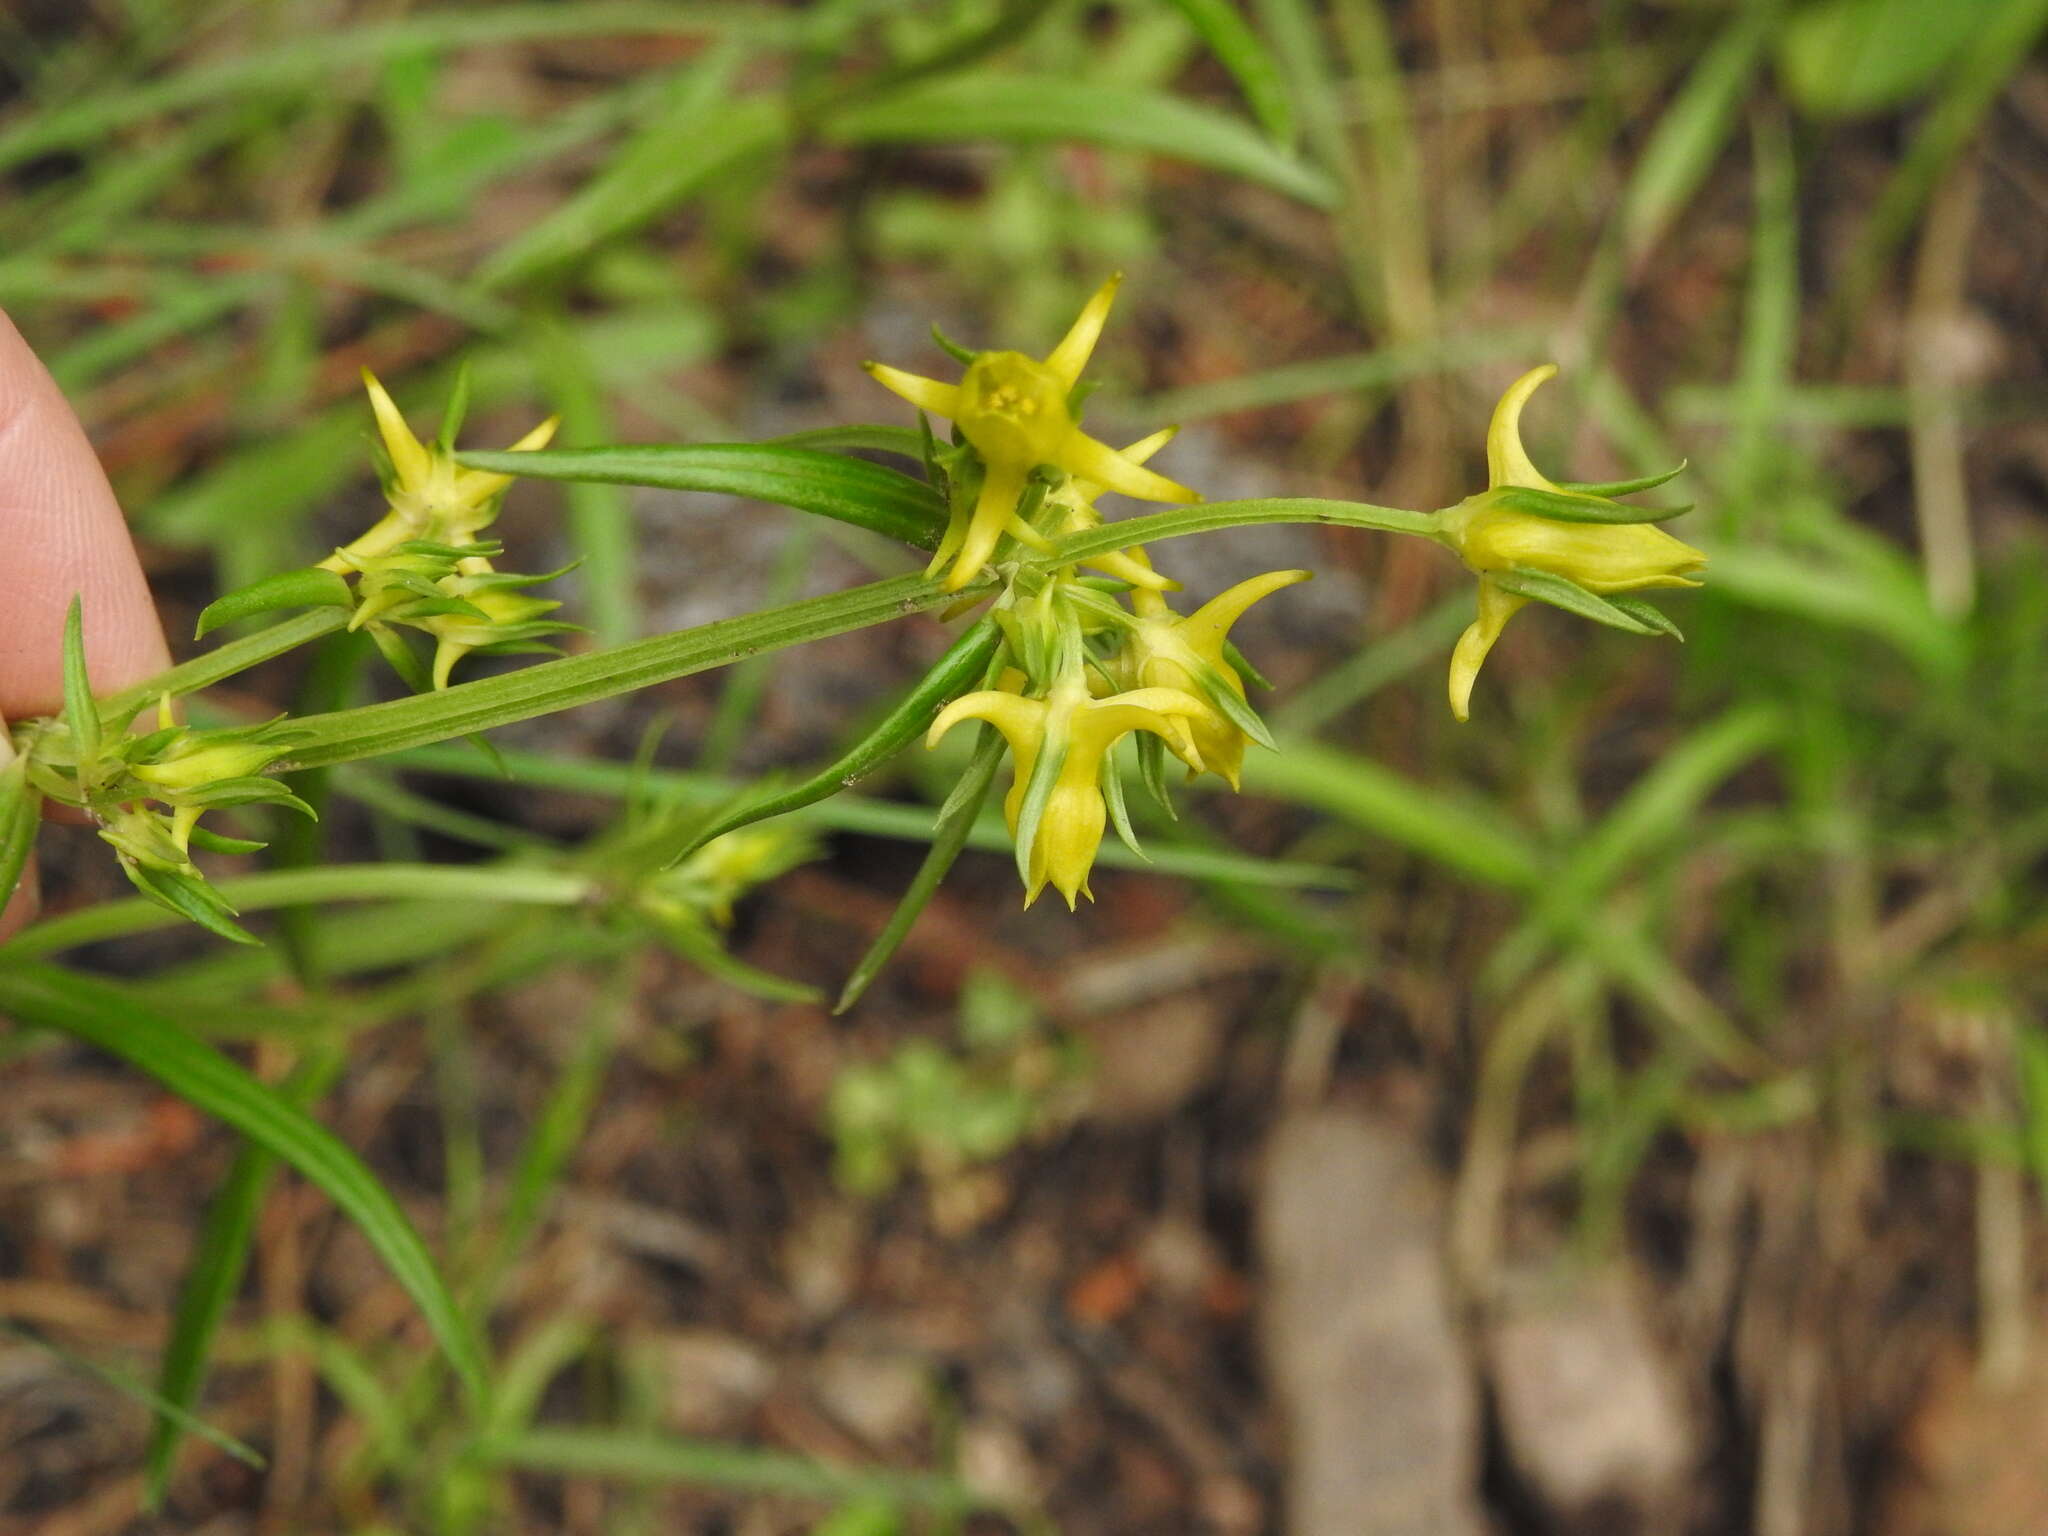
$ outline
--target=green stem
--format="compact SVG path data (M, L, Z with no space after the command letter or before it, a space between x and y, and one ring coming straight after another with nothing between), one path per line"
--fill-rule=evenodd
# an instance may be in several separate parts
M215 649L100 700L99 709L103 717L117 717L121 712L146 704L166 692L176 697L198 692L296 648L345 628L350 615L347 609L321 607Z
M957 598L923 576L904 576L833 594L535 666L436 692L293 721L298 737L292 756L274 769L285 772L386 754L549 714L732 663L782 647L855 630L950 603Z
M1345 501L1310 498L1262 498L1201 504L1136 518L1124 519L1060 539L1044 563L1064 565L1136 544L1235 527L1276 523L1305 523L1376 530L1437 538L1437 515Z
M219 882L216 889L238 912L258 911L318 902L422 899L572 907L591 899L597 888L586 876L546 869L505 865L471 867L377 863L264 872ZM33 925L0 949L0 962L27 960L87 944L178 925L182 918L148 899L135 898L99 904Z

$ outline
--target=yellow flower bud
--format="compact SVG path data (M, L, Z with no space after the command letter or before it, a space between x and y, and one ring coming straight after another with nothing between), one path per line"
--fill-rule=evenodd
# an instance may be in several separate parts
M256 776L285 754L284 749L273 743L237 741L209 742L199 733L189 733L172 744L157 761L132 765L128 772L137 780L168 793L201 788L218 782Z
M1587 499L1556 484L1537 470L1523 446L1519 426L1522 410L1537 388L1557 373L1556 365L1544 365L1523 375L1501 396L1487 435L1489 488L1438 514L1439 537L1480 577L1478 616L1458 640L1450 667L1449 698L1455 719L1468 719L1470 694L1481 665L1509 619L1529 600L1490 579L1518 569L1560 577L1601 596L1649 589L1699 587L1692 574L1705 567L1707 555L1647 521L1568 521L1527 510L1502 493L1522 489Z

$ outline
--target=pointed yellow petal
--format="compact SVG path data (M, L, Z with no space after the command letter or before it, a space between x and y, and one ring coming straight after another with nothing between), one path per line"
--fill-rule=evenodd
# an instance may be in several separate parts
M1089 558L1082 563L1102 571L1137 588L1158 592L1181 590L1181 583L1154 570L1142 559L1142 546L1130 550L1110 552Z
M545 447L559 428L561 419L559 415L550 415L507 449L511 452L537 451Z
M1281 589L1311 579L1311 571L1298 569L1273 571L1242 581L1214 597L1181 623L1181 631L1190 643L1206 655L1213 651L1220 662L1221 647L1231 628L1253 604Z
M1077 430L1071 433L1052 458L1055 464L1072 475L1118 493L1142 499L1173 503L1193 503L1203 499L1199 493L1135 464L1105 444Z
M946 591L957 591L977 576L993 553L1014 515L1027 475L1024 467L1001 462L988 465L980 494L953 567L944 584Z
M1469 717L1469 701L1473 686L1483 663L1508 621L1529 600L1505 591L1483 577L1479 584L1477 618L1462 634L1454 650L1449 669L1448 689L1450 706L1455 719L1464 723Z
M1081 764L1096 763L1116 740L1133 730L1149 730L1176 744L1186 743L1192 750L1192 738L1175 725L1180 717L1198 716L1208 708L1202 701L1177 688L1151 687L1123 692L1104 699L1091 701L1076 712L1072 724L1073 751Z
M958 723L969 718L986 720L1001 732L1015 755L1034 748L1044 729L1045 706L1042 701L999 690L983 690L964 695L950 703L934 720L927 734L927 747L933 747Z
M400 483L408 487L420 485L426 478L431 468L431 455L412 432L392 398L374 375L365 367L362 376L382 440Z
M1490 488L1506 485L1553 490L1558 488L1536 469L1522 445L1519 422L1524 407L1537 388L1558 373L1557 364L1545 364L1527 372L1511 385L1498 402L1488 429L1487 447Z
M1045 366L1057 376L1065 389L1071 391L1079 379L1098 341L1122 280L1121 272L1112 274L1090 298L1064 338L1045 359Z
M949 420L957 419L960 408L960 392L958 386L927 378L875 362L867 362L862 366L880 384L921 409Z
M1177 424L1161 429L1121 449L1122 456L1135 464L1143 465L1175 438L1181 429Z

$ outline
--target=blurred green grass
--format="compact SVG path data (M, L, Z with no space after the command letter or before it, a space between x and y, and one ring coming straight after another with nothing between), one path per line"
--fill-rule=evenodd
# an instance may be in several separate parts
M1575 1221L1592 1246L1622 1233L1633 1177L1661 1142L1783 1126L2048 1170L2040 1036L2048 931L2048 574L2037 480L2008 432L2041 419L2037 299L2007 275L1987 172L2002 94L2048 22L2042 3L1439 8L1296 0L1011 4L357 6L134 1L0 19L0 297L81 409L146 540L174 628L212 593L320 553L333 504L365 493L354 371L371 365L412 405L439 399L459 358L472 364L480 409L561 410L571 442L739 437L785 394L859 401L827 375L907 311L973 316L977 340L1045 335L1112 264L1133 269L1110 410L1202 423L1211 456L1263 484L1435 504L1474 484L1485 402L1503 375L1555 356L1573 395L1538 419L1539 460L1560 476L1642 472L1689 457L1710 584L1683 606L1686 648L1645 648L1540 614L1509 637L1463 731L1443 716L1440 665L1465 601L1449 573L1352 543L1330 556L1377 593L1353 632L1318 636L1286 675L1322 674L1277 702L1288 750L1251 763L1247 789L1276 813L1206 815L1181 835L1194 845L1243 832L1269 857L1357 871L1362 895L1254 888L1220 874L1203 889L1302 968L1347 955L1449 990L1470 1072L1459 1180L1458 1263L1477 1282L1496 1264L1520 1121L1570 1127ZM207 999L211 1028L324 1048L628 946L620 934L397 900L319 921L325 990L279 1008L270 956L193 958L116 984L165 1008ZM645 1415L605 1435L493 1421L484 1441L413 1444L447 1384L294 1335L372 1434L352 1476L451 1529L491 1528L503 1464L845 1492L806 1471L655 1444ZM580 618L609 641L639 634L650 605L627 499L582 486L560 508ZM513 1174L450 1162L450 1204L531 1213L574 1145L610 1046L600 1025L569 1067ZM1997 1109L1916 1095L1888 1064L1961 1017L2002 1020L1978 1045ZM702 746L717 773L776 683L765 671L732 685ZM382 777L334 783L402 853L420 820ZM591 1343L551 1334L500 1374L549 1379ZM858 1500L959 1495L884 1483L851 1487ZM439 1070L457 1083L461 1031L436 1029ZM908 764L901 785L935 799L945 772ZM1986 314L2010 334L1986 361L1971 341Z

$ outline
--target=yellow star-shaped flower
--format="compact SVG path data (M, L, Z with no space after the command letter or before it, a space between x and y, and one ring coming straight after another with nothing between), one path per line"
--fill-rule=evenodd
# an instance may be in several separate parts
M321 568L344 574L354 569L348 557L375 558L410 540L458 546L470 544L495 519L503 491L512 483L513 476L461 467L454 462L451 443L439 440L427 445L416 437L387 391L367 368L361 373L393 475L386 489L389 511L374 527L321 563ZM559 418L551 416L515 443L510 451L530 451L544 447L556 430ZM444 428L444 436L453 436L453 426Z
M1025 857L1028 906L1050 880L1073 909L1079 895L1091 896L1087 881L1105 829L1108 814L1101 783L1107 754L1121 737L1137 729L1168 735L1175 719L1197 713L1204 707L1199 699L1169 688L1146 688L1095 699L1078 673L1056 681L1042 699L998 688L971 693L955 700L934 719L926 743L933 746L962 719L988 720L1004 736L1013 757L1013 781L1003 808L1013 837L1018 835L1025 802L1042 753L1057 753L1054 779Z
M1042 361L1011 350L976 355L958 384L949 384L870 361L864 367L878 382L923 410L954 422L982 459L986 474L972 510L950 523L929 570L934 575L951 560L946 588L957 591L980 574L1006 531L1013 531L1015 515L1032 470L1047 464L1096 487L1147 500L1175 503L1200 501L1199 494L1152 471L1081 430L1068 403L1104 326L1121 277L1113 275L1091 298L1062 341Z

